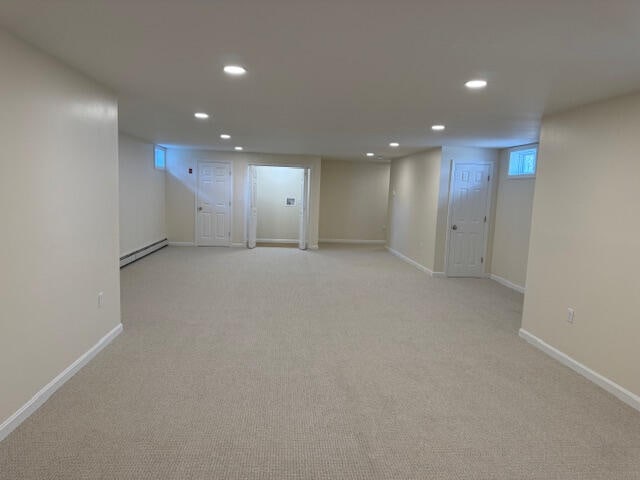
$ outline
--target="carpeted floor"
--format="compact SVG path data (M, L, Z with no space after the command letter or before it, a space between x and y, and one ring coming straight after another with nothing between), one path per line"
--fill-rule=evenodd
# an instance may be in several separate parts
M124 333L65 385L49 401L0 445L0 477L4 479L378 479L640 479L640 414L517 338L523 296L485 279L432 279L380 249L325 246L322 250L305 252L293 249L167 248L121 270Z

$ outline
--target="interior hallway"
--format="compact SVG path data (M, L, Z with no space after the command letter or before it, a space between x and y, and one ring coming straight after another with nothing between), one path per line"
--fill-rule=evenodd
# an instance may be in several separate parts
M479 479L631 479L640 477L640 415L592 383L526 344L518 336L523 296L486 279L432 279L378 247L323 246L318 252L279 248L236 249L168 247L121 270L123 323L126 332L89 363L0 445L0 476L4 479L104 478L113 479Z

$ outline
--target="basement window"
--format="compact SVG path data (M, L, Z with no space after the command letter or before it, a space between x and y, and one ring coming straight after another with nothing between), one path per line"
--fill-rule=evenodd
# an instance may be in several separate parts
M160 170L164 170L166 166L166 149L159 146L154 146L154 165L156 169Z
M525 146L511 149L509 152L509 156L508 177L513 178L532 178L536 175L538 146Z

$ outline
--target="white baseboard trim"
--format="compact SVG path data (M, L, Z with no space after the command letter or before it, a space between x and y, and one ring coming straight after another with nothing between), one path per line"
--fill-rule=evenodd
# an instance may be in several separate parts
M383 245L387 242L384 240L379 240L357 239L332 239L322 238L318 240L321 243L328 243L349 244L372 245Z
M26 419L41 406L45 403L47 399L67 381L93 358L116 337L122 332L123 328L122 324L120 323L104 336L93 346L46 385L12 415L0 424L0 442L5 438Z
M232 243L231 246L233 248L242 248L246 247L246 244L244 243Z
M504 278L494 274L489 274L488 277L493 280L504 286L523 294L525 293L525 287L516 284Z
M561 363L575 371L605 390L636 410L640 411L640 396L633 393L609 379L594 371L555 348L529 332L521 328L519 331L519 336L535 347Z
M176 242L170 241L168 242L169 246L182 247L191 247L195 246L195 243L193 242Z
M447 276L445 272L432 272L432 277L437 278L447 278Z
M388 246L385 248L393 255L404 261L409 264L433 277L436 276L440 276L439 274L443 272L434 272L427 267L423 265L395 250Z
M300 240L294 239L256 239L257 244L258 243L274 243L293 244L298 244Z

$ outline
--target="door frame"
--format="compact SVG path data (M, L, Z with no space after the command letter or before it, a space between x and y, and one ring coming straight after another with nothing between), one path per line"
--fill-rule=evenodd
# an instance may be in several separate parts
M198 242L198 211L199 189L199 182L200 164L207 163L212 164L216 163L228 165L230 173L228 177L229 187L229 233L226 247L232 247L233 221L233 207L234 203L233 200L234 196L233 187L234 182L233 181L233 161L229 160L198 160L196 163L195 186L194 205L194 246L200 246Z
M305 168L303 171L302 192L303 198L303 209L301 223L298 228L303 231L305 235L299 235L298 244L299 249L306 250L309 248L309 221L310 181L311 175L310 168Z
M491 215L494 199L494 185L496 164L493 162L471 161L460 161L452 160L451 165L447 209L447 224L445 244L444 272L446 277L452 277L449 272L449 257L453 211L452 207L453 195L453 189L457 165L474 165L489 166L489 174L490 178L488 182L489 196L485 212L487 220L485 223L483 239L483 255L484 261L482 265L482 273L480 277L470 276L472 277L457 277L460 278L487 278L487 257L490 228L492 220Z
M249 224L251 212L251 184L250 171L251 167L274 167L302 169L306 173L307 189L303 188L304 204L305 211L303 217L303 222L305 222L305 250L309 249L309 239L310 231L309 227L310 215L311 186L311 177L313 168L309 165L291 164L261 163L250 163L247 164L245 188L245 226L244 245L248 249L249 235Z

